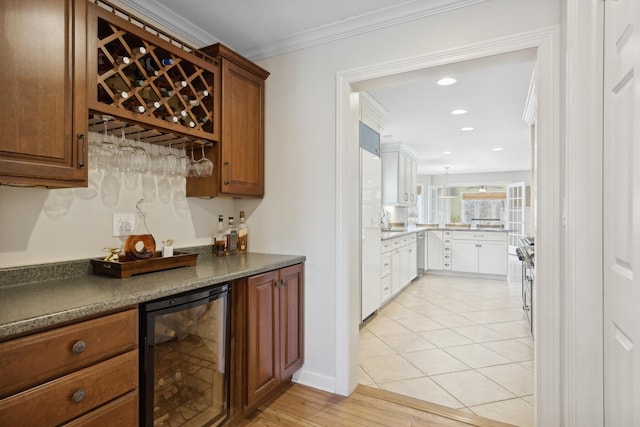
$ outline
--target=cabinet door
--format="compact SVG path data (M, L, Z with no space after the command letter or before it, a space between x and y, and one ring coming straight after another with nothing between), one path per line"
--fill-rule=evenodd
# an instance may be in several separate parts
M453 271L464 272L478 272L478 242L471 240L452 240L452 255L451 268Z
M303 334L303 309L304 305L303 284L303 264L299 264L282 269L280 273L279 293L280 311L280 335L281 375L282 379L288 379L297 370L302 366L303 360L304 345Z
M277 343L280 319L278 315L279 305L277 281L280 273L276 270L248 278L247 284L247 341L246 356L247 364L246 371L247 375L246 406L251 405L272 391L279 384L280 372L280 349Z
M409 159L405 156L399 153L398 185L398 204L402 206L406 206L409 204L410 200L408 185L408 179L410 179L410 169L407 164Z
M262 197L264 192L264 80L223 57L222 62L222 121L221 154L219 163L221 175L221 194L239 196Z
M0 19L3 23L3 35L0 39L0 50L4 55L2 79L4 85L3 98L0 109L0 183L23 185L42 185L54 187L78 187L87 185L86 152L87 148L86 65L86 0L3 0L0 4Z
M507 243L503 241L479 241L478 260L478 271L481 273L506 275L508 270L508 250Z
M391 294L393 295L398 292L401 286L401 277L400 254L400 249L395 249L391 254Z
M427 235L427 270L441 270L443 267L443 232L440 230L428 230Z

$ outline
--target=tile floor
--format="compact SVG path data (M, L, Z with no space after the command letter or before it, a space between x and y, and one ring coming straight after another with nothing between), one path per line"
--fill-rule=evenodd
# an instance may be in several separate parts
M504 281L432 275L427 274L417 279L360 329L360 383L396 392L405 395L524 427L534 426L534 351L528 323L521 308L521 285Z

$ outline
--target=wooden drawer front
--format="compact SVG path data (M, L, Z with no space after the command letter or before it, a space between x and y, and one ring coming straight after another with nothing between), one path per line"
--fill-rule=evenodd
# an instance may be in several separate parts
M129 393L71 422L63 425L66 427L104 427L123 426L132 427L137 426L139 421L138 414L138 394L137 390Z
M36 334L6 342L0 344L0 397L28 388L89 365L95 362L137 347L137 310L133 309ZM84 351L81 343L85 344Z
M128 392L137 389L138 373L138 350L129 352L39 386L0 400L0 425L7 426L49 426L58 425L85 413ZM83 391L85 398L80 398ZM79 401L74 404L74 398Z

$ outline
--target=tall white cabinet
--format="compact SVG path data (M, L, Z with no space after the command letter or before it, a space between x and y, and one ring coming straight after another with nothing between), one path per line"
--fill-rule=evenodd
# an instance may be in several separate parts
M399 143L390 143L381 145L382 171L383 180L382 193L382 204L385 206L403 206L410 207L416 205L417 197L417 154L411 149Z

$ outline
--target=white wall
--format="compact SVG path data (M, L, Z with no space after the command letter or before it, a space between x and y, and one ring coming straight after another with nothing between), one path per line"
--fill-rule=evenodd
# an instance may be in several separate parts
M118 204L110 209L103 205L99 196L89 200L78 198L73 189L48 190L43 188L23 188L0 186L0 268L97 257L104 255L102 247L120 247L125 239L121 237L112 237L112 213L136 213L135 205L142 196L140 190L131 191L123 189ZM186 216L176 213L172 202L165 204L157 199L148 205L147 226L155 238L159 249L163 239L174 238L176 248L211 244L211 238L216 227L218 214L237 217L232 200L187 198L188 210ZM53 210L54 204L69 203L68 209Z
M336 329L343 326L336 324L336 296L339 289L341 296L350 283L339 283L335 248L345 248L350 260L357 259L357 243L337 234L336 193L336 165L340 165L343 154L336 153L336 73L428 53L558 24L559 6L555 0L536 1L526 0L493 0L470 7L380 30L260 61L260 65L271 72L267 85L266 129L266 151L267 195L257 210L254 224L260 234L260 250L301 252L307 256L306 281L306 362L297 380L336 392L335 377L343 367L336 365L336 357L343 349L337 348ZM347 174L357 167L356 163L345 166ZM343 277L354 277L348 272Z

